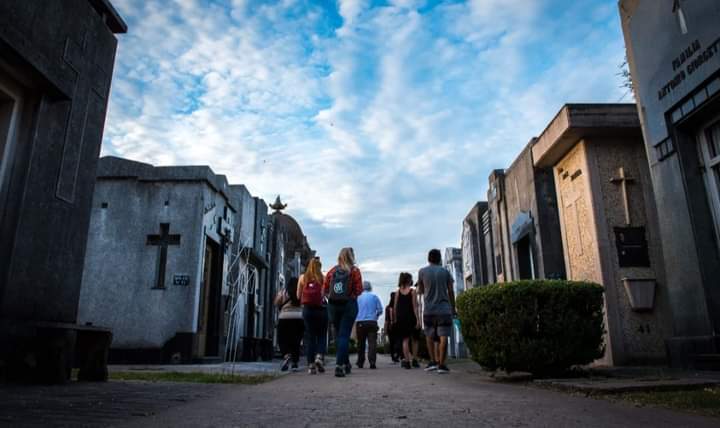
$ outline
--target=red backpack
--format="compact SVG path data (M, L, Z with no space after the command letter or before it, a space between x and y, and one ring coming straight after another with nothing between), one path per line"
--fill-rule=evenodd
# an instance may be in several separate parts
M307 284L303 287L301 299L301 304L305 306L318 307L322 306L323 300L323 289L322 285L314 281Z

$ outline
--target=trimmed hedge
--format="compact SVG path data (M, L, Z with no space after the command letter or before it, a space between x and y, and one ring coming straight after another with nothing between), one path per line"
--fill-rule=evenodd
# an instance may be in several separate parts
M555 280L534 280L491 285L468 290L458 297L457 306L463 336L474 360L486 369L493 370L501 369L507 372L524 371L542 376L561 372L575 365L587 364L604 356L603 287L593 283Z

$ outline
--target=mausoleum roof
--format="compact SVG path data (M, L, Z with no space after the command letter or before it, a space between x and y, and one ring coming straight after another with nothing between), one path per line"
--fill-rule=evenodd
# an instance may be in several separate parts
M276 223L284 229L288 235L290 239L299 242L304 242L305 236L300 226L294 218L289 215L285 214L281 212L276 212L272 214L275 219Z
M133 179L143 182L203 182L210 186L213 190L223 195L232 209L238 209L229 195L229 184L225 175L215 174L209 166L157 166L113 156L100 157L97 170L97 179Z
M482 215L488 208L488 201L478 201L473 206L464 219L467 223L468 221L476 225L480 223L480 219Z
M91 5L101 16L110 30L114 33L126 33L128 28L127 25L119 14L109 0L88 0Z
M276 228L282 230L286 233L287 239L285 244L287 254L292 254L299 251L304 261L315 254L310 247L306 237L297 221L291 216L282 212L277 211L272 214Z
M550 167L554 165L580 140L584 138L603 136L613 137L622 136L641 136L640 123L636 105L626 103L622 104L565 104L538 138L532 148L533 162L536 167Z

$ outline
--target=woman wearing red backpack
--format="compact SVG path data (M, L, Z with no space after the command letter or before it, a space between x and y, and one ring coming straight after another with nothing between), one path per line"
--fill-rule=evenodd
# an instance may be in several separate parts
M325 340L324 334L327 321L327 311L324 305L324 294L323 290L324 278L321 269L321 264L317 256L310 260L304 274L300 276L297 291L298 298L302 305L302 314L305 327L304 342L308 365L308 374L324 373L324 353L322 344Z

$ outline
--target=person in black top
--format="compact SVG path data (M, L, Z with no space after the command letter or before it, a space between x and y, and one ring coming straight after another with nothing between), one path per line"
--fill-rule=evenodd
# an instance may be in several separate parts
M411 369L411 361L415 359L410 350L410 339L415 333L420 326L418 314L417 301L415 292L412 287L413 279L411 274L404 272L399 275L398 289L394 303L394 320L393 331L398 339L402 340L403 357L402 367L406 369Z
M390 300L385 309L384 331L388 339L388 344L389 351L393 364L400 362L401 348L401 343L396 337L396 335L393 329L394 309L394 303L396 292L392 292L390 296Z

